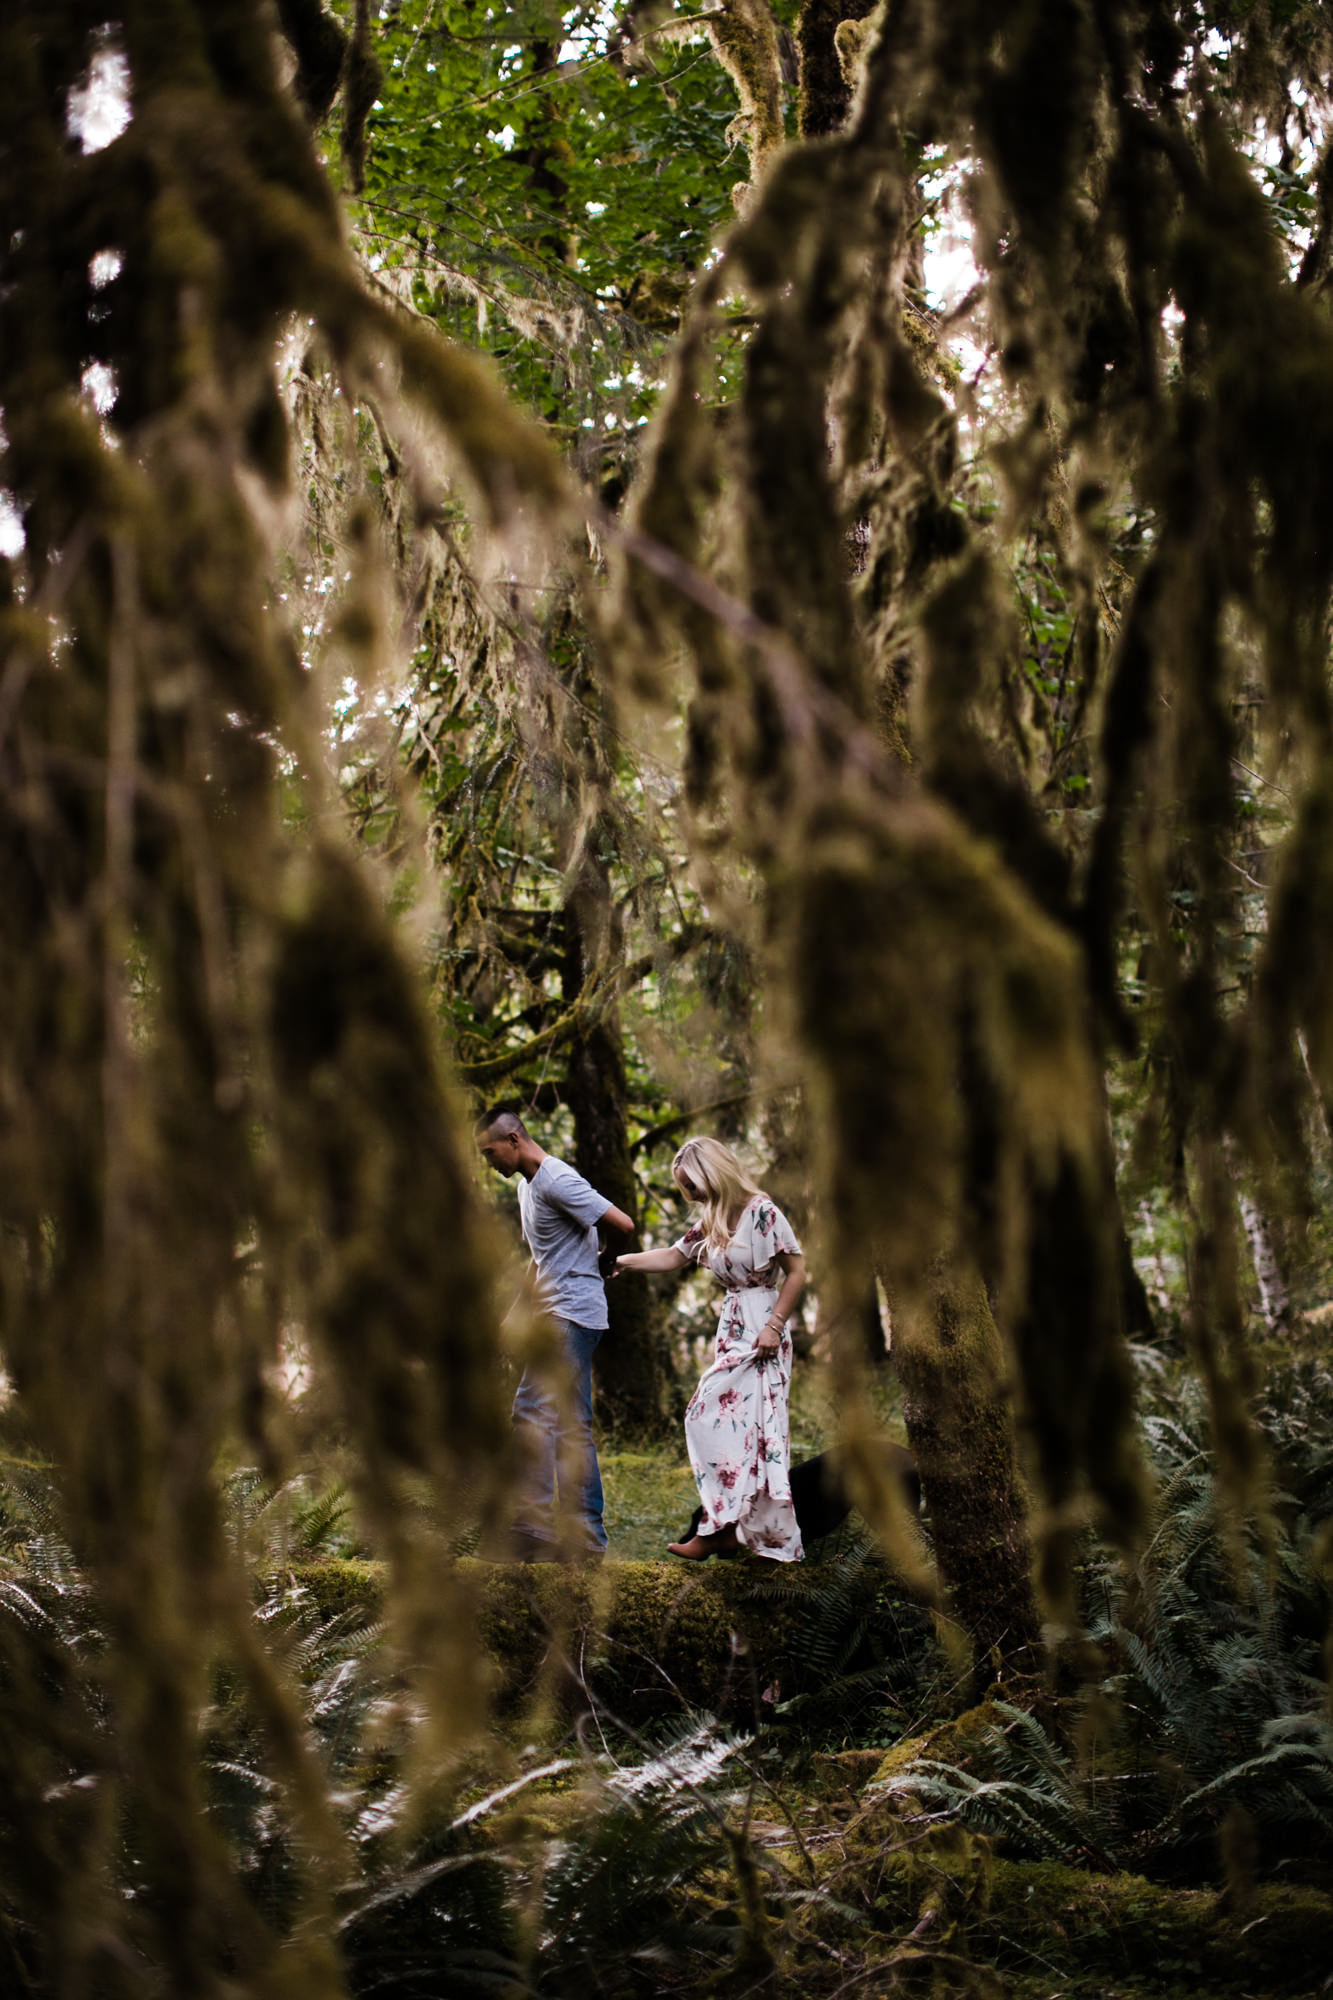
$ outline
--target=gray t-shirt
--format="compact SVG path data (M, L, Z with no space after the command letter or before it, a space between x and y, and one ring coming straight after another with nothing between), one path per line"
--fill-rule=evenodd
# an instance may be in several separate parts
M609 1323L605 1290L598 1268L598 1238L595 1224L613 1205L568 1164L547 1154L531 1181L520 1178L518 1192L522 1232L536 1263L542 1302L554 1316L591 1329L606 1329Z

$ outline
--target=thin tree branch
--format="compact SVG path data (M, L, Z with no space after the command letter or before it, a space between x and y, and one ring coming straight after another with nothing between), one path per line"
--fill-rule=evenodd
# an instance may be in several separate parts
M710 1112L749 1102L754 1094L753 1088L748 1087L686 1110L644 1131L630 1144L630 1157L685 1128L698 1118Z

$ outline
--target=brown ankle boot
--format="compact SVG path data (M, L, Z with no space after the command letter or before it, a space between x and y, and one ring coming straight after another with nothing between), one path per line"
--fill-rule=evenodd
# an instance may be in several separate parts
M739 1548L734 1524L726 1524L723 1528L709 1535L697 1533L687 1542L667 1544L668 1552L690 1561L703 1561L714 1555L724 1556L736 1553Z

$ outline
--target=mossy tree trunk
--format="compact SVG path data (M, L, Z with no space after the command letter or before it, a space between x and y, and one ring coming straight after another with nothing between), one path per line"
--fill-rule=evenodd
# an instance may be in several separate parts
M608 1005L571 1043L562 1093L572 1115L575 1129L574 1165L608 1200L638 1220L638 1194L628 1133L628 1086L622 1037L616 1008ZM610 1327L596 1355L595 1377L601 1413L623 1430L649 1431L661 1421L661 1366L652 1328L652 1302L648 1282L641 1273L628 1273L606 1286ZM585 989L589 953L585 936L587 891L572 895L564 909L563 995L571 1006Z
M940 1277L929 1310L895 1316L894 1350L905 1393L904 1413L930 1519L937 1562L955 1616L966 1630L975 1650L974 1686L1034 1669L1040 1660L1040 1622L1035 1594L1027 1499L1018 1463L1015 1413L1006 1387L1006 1357L981 1277L960 1268Z

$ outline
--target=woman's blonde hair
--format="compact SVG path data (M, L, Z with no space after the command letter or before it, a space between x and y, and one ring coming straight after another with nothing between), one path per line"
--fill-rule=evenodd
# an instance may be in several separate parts
M724 1249L731 1238L736 1221L749 1200L760 1193L732 1148L708 1136L687 1138L672 1162L672 1175L687 1198L701 1202L700 1222L708 1245Z

